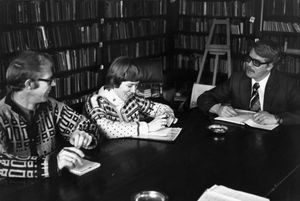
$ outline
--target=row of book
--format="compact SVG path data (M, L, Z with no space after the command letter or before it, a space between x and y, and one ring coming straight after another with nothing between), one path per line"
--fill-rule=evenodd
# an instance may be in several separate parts
M266 31L284 32L296 33L300 33L300 22L288 22L270 21L264 21L263 24L263 30Z
M254 0L250 0L244 1L239 0L219 1L207 1L185 0L179 0L179 14L186 15L208 16L225 16L240 17L253 16L256 7L255 2Z
M109 0L105 2L105 17L112 18L136 17L144 16L147 16L166 15L167 11L167 0L125 0L109 1Z
M81 103L85 103L87 99L90 95L91 94L87 94L87 95L80 96L75 98L74 97L72 98L61 100L59 100L70 106L71 107L76 104Z
M300 37L295 37L296 36L292 37L281 37L284 39L281 39L285 41L283 42L284 46L284 52L287 52L288 49L291 49L298 50L298 55L300 55Z
M136 37L141 37L151 35L155 35L162 34L166 33L166 20L164 19L149 19L145 18L137 21L132 20L128 21L118 21L107 23L104 26L104 40L114 40L131 38Z
M188 18L184 17L179 19L178 26L179 31L186 31L204 33L209 31L212 25L213 19L209 18L204 18L194 17ZM249 34L247 35L253 34L253 23L233 19L230 23L231 33L236 35ZM222 33L222 34L226 33L226 29L225 25L223 26L220 25L215 27L215 33Z
M102 49L98 47L90 47L86 48L74 49L69 49L62 51L58 51L53 54L53 56L55 64L54 68L54 72L58 72L74 70L86 67L95 66L100 66L102 61Z
M83 72L75 74L71 74L70 76L64 77L60 77L55 79L56 86L52 88L54 95L55 98L60 98L66 96L72 95L78 93L94 88L100 87L101 81L101 75L100 73L96 73L92 71L85 71L87 72Z
M197 71L199 71L200 66L203 58L203 54L176 54L178 55L174 55L173 60L174 58L175 66L179 69L187 69ZM232 67L233 71L240 71L244 69L245 67L245 62L241 59L235 59L233 60L232 61ZM217 72L223 73L227 73L228 71L228 63L226 58L220 58L218 67ZM209 58L207 64L206 62L207 67L204 68L209 70L209 72L213 72L214 70L215 58Z
M188 49L201 50L203 51L205 47L205 46L208 36L200 35L190 35L178 34L175 38L174 45L175 43L175 48L180 49Z
M280 16L290 16L295 17L300 16L300 1L298 0L265 0L264 5L264 12L266 17L271 17L275 15Z
M192 54L186 55L182 54L178 54L173 56L175 65L178 69L191 69L195 71L198 71L200 66L203 55L201 54Z
M29 49L41 49L54 48L68 46L72 46L78 44L95 43L99 42L100 39L98 23L94 23L90 25L71 26L69 25L53 26L49 27L41 26L30 28L0 32L0 52L7 53L14 52Z
M300 55L300 37L298 37L294 35L289 36L285 35L279 35L275 34L275 35L270 34L268 35L264 34L262 38L274 41L279 44L282 49L283 52L287 52L289 54L288 50L293 49L298 54L296 55Z
M103 60L107 63L111 63L116 57L121 56L128 56L134 58L150 56L156 56L165 53L166 49L166 43L165 38L156 38L158 39L148 40L143 40L135 42L126 43L126 44L122 43L110 44L103 48Z
M175 37L175 48L180 49L190 49L200 51L204 51L208 36L204 35L188 35L180 34ZM234 54L244 54L248 52L252 42L247 37L243 36L244 37L237 37L231 38L231 42L230 46L231 48L231 52ZM225 44L226 42L226 38L224 37L219 36L217 37L213 37L212 44Z
M34 0L27 1L1 1L0 4L1 9L0 18L0 24L18 24L44 22L67 21L74 20L93 19L97 19L101 14L103 17L104 11L104 2L97 0L46 0L40 1Z
M300 58L298 57L297 57L288 56L284 57L283 61L283 65L279 66L278 65L278 69L279 71L293 74L300 74Z

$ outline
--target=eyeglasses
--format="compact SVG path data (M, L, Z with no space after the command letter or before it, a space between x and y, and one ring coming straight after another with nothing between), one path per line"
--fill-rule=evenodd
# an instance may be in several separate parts
M48 85L50 85L54 82L54 78L46 79L39 78L38 81L43 81L48 83Z
M253 58L248 55L246 57L245 55L244 61L248 62L249 64L252 60L253 65L257 67L259 67L264 64L268 64L272 62L273 61L263 62L262 62Z

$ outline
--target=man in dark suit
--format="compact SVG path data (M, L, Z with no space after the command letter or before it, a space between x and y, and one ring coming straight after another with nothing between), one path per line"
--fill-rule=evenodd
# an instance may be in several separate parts
M273 124L277 123L282 124L300 124L300 89L297 81L276 70L275 67L279 64L281 53L280 48L274 42L265 40L255 42L249 54L245 59L246 64L245 68L245 72L234 73L227 81L211 90L204 93L198 97L197 104L201 111L213 113L223 117L231 117L237 115L236 109L252 110L257 112L253 115L253 119L258 123L263 124Z

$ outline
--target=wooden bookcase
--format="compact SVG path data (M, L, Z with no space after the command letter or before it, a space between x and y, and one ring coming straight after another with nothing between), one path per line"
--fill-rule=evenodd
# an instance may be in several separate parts
M105 66L107 66L111 63L113 59L121 55L139 59L148 58L160 58L165 67L166 38L167 28L167 8L168 0L112 0L106 2L105 16L101 22L104 28L103 35L103 51L104 49L103 57Z
M278 70L288 73L296 78L300 79L300 0L283 0L279 1L275 0L262 0L263 9L261 15L260 38L266 38L271 39L278 42L282 46L285 53L283 57L283 64L285 65L280 66Z
M178 17L177 31L174 37L174 43L173 66L177 68L177 71L189 71L190 74L195 76L188 78L195 81L203 55L210 28L212 24L213 18L230 18L231 40L232 67L233 71L238 71L242 69L243 63L241 59L243 55L247 53L251 41L254 41L254 34L259 25L257 20L259 16L259 12L257 10L259 7L257 0L178 0L176 8L177 9ZM222 27L218 27L214 34L213 43L221 44L225 41L225 31ZM227 73L227 64L226 57L220 58L218 72ZM210 58L208 63L210 71L213 72L214 58ZM250 22L250 17L254 16L256 20L254 22Z
M1 0L0 5L1 10L0 17L0 55L1 59L0 64L0 94L2 98L5 93L5 74L9 61L20 52L28 49L46 52L52 55L55 61L55 65L54 74L56 78L56 87L53 88L53 96L59 100L72 104L83 102L87 96L99 88L104 82L104 76L109 65L113 59L119 56L124 55L136 58L159 58L165 67L166 60L165 55L166 43L166 30L167 24L166 17L168 0Z
M101 69L102 67L102 54L101 39L102 26L98 21L104 14L104 2L96 0L43 0L39 1L35 0L11 1L0 1L1 14L0 23L2 28L0 33L1 67L1 87L4 92L5 71L10 60L20 52L28 49L38 51L46 52L52 55L55 62L54 75L56 79L56 87L53 88L53 96L59 100L72 104L80 102L86 94L99 88L102 81Z

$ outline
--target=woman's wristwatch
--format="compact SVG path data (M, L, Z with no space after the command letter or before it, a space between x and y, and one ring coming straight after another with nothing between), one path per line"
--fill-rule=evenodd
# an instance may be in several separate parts
M279 115L275 115L275 119L276 119L278 124L282 124L283 122L283 118Z

